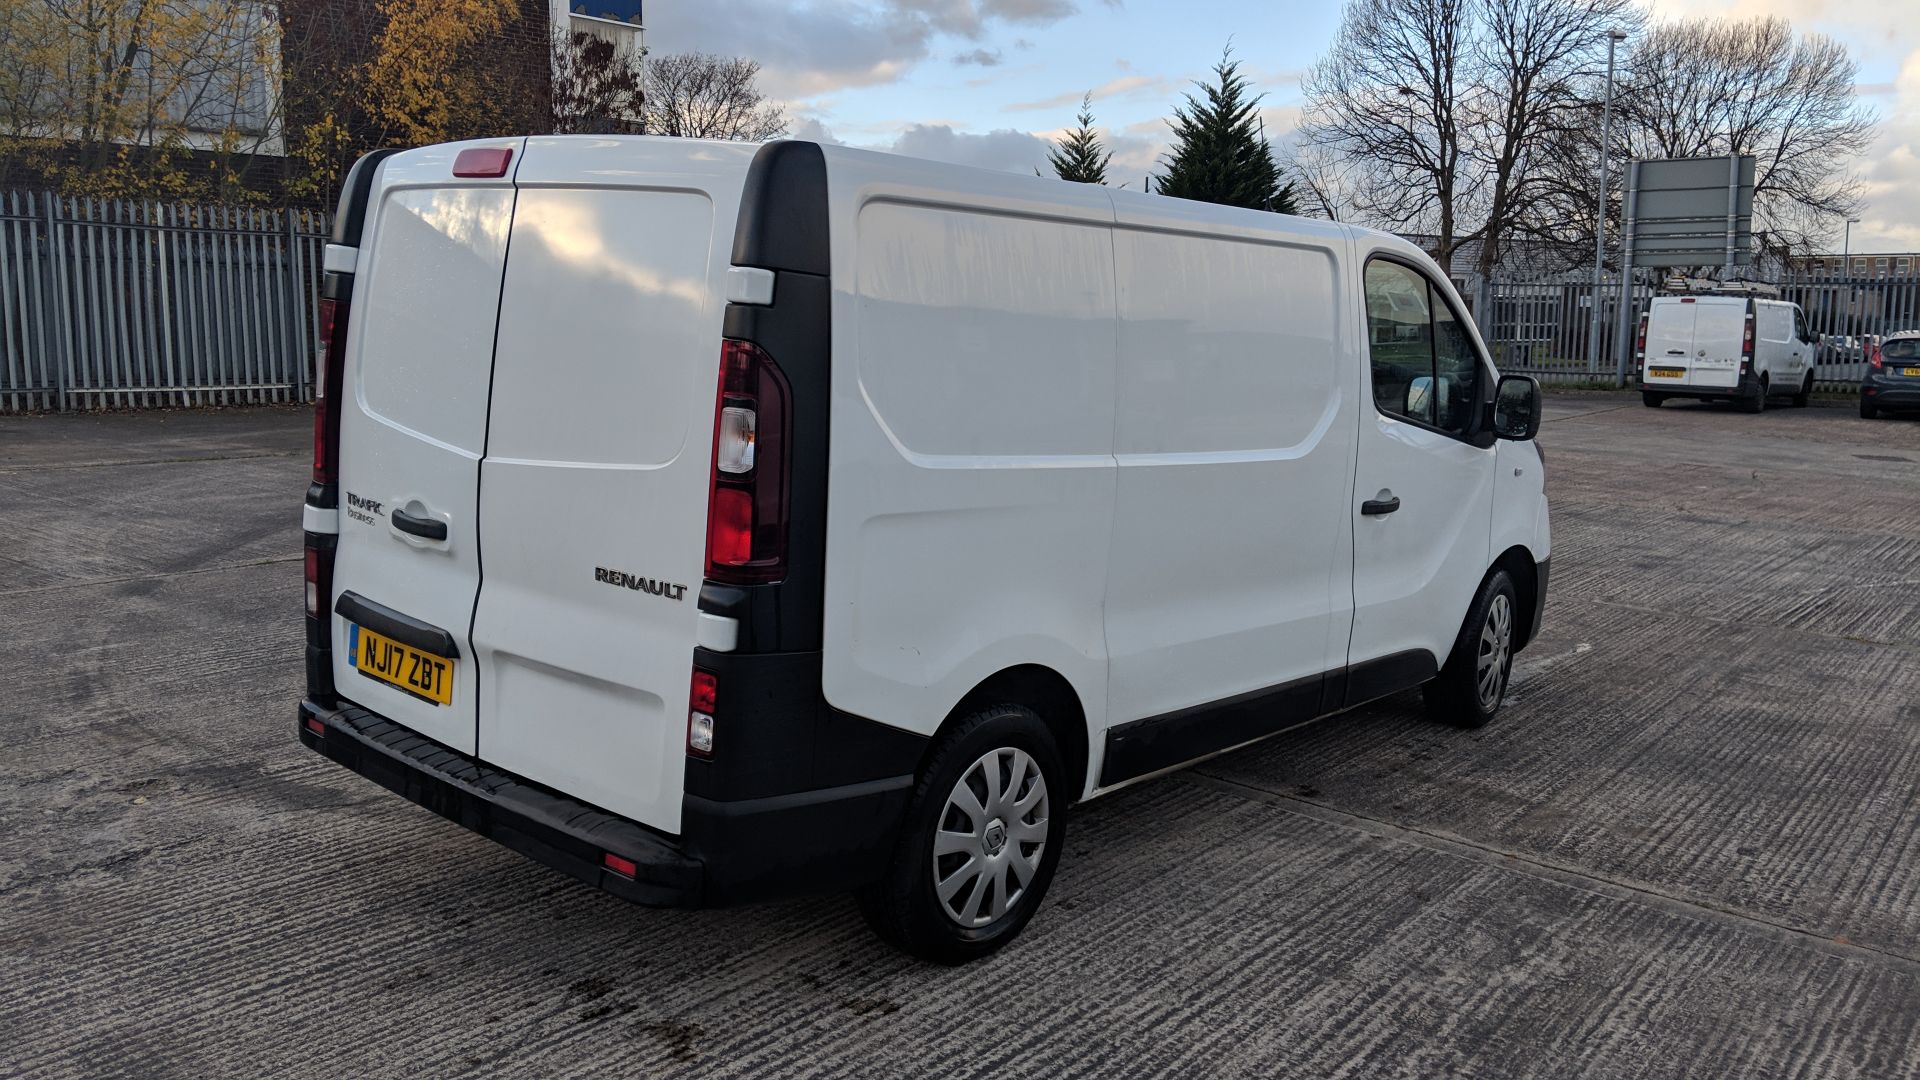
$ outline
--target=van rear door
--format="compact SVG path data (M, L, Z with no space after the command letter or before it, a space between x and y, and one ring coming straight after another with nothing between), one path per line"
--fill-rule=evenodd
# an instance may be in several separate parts
M1684 386L1688 384L1692 366L1696 305L1691 298L1657 298L1651 303L1646 328L1644 355L1643 384L1647 386Z
M1738 386L1747 328L1748 301L1744 298L1728 297L1700 297L1695 305L1694 350L1690 386L1712 388L1733 388Z
M472 633L481 672L478 754L483 760L621 816L677 833L686 764L686 724L702 582L726 276L739 197L755 148L670 140L535 139L527 141L501 299L488 439L479 478L484 574Z
M479 576L478 479L485 438L496 309L514 200L511 175L456 180L454 160L463 148L521 149L522 139L427 147L402 153L383 161L369 202L365 244L358 253L344 360L339 461L340 517L331 623L334 681L340 695L458 751L474 752L477 687L469 631Z

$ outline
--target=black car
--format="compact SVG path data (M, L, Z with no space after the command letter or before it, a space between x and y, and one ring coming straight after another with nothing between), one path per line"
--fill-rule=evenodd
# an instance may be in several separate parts
M1861 385L1860 415L1864 418L1873 418L1883 411L1910 410L1920 411L1920 331L1905 331L1886 337L1870 357L1870 365Z

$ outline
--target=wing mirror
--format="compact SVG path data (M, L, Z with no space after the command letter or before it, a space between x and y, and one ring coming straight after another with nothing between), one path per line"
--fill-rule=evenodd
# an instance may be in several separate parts
M1525 375L1503 375L1497 385L1493 410L1493 432L1499 438L1517 441L1532 440L1537 434L1541 420L1542 405L1540 388L1536 379Z

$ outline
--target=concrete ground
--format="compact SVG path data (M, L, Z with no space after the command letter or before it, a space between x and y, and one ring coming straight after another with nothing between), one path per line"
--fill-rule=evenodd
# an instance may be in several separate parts
M920 965L877 944L840 896L711 913L632 908L521 859L335 767L297 745L293 708L301 693L299 506L310 418L295 410L0 420L0 1009L0 1075L721 1075L1920 1076L1920 421L1859 421L1848 408L1776 409L1755 417L1695 404L1649 410L1620 395L1556 396L1542 437L1555 513L1554 573L1544 635L1517 663L1512 702L1492 727L1471 734L1430 726L1407 694L1083 807L1044 909L1015 947L958 971Z

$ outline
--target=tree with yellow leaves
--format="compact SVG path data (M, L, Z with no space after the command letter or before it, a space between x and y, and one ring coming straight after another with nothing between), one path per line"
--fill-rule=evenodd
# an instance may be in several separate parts
M247 200L242 174L255 153L278 150L278 26L270 6L257 0L0 0L0 160L0 168L23 166L67 192L100 196L147 195Z

